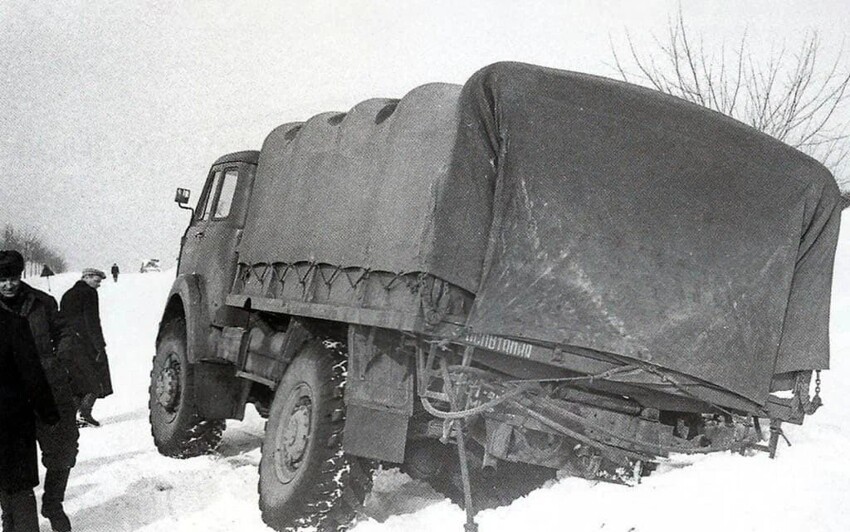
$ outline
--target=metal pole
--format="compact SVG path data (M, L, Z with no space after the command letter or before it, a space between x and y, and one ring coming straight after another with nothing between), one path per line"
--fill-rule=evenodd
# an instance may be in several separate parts
M466 513L466 521L464 528L464 532L478 532L478 526L474 520L475 510L472 503L471 488L468 467L465 445L465 439L461 424L461 420L456 420L454 424L457 432L457 441L464 495L464 501Z

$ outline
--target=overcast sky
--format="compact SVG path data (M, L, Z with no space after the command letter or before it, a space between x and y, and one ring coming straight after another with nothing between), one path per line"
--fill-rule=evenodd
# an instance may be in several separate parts
M652 35L662 37L679 4L673 1L478 1L438 0L227 2L120 2L3 0L0 4L0 163L0 222L34 230L68 258L72 270L93 265L105 269L114 262L131 272L146 258L157 257L172 267L189 214L172 202L176 186L190 187L196 199L210 164L222 153L259 148L266 134L279 123L306 119L322 111L343 111L369 97L400 97L417 85L433 81L461 83L477 69L494 61L515 60L614 77L610 42L622 47L627 29L638 46L651 47ZM689 29L709 43L736 42L745 30L755 50L767 56L784 45L792 48L807 31L816 30L827 53L850 45L850 1L684 1L681 6Z

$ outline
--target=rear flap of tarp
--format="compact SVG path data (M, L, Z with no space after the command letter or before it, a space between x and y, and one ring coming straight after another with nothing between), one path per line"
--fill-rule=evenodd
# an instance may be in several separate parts
M700 378L764 405L773 374L829 366L828 319L833 262L840 217L838 189L830 173L814 160L738 122L670 96L599 77L510 63L483 68L465 85L461 98L461 128L455 148L454 173L486 172L493 189L493 218L483 276L468 324L471 331L582 347L632 358ZM447 199L446 211L466 208Z

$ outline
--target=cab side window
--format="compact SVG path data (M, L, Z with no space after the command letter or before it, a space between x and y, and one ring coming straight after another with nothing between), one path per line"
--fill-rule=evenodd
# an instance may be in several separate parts
M213 219L221 219L228 216L231 209L237 182L238 172L237 168L232 168L225 171L220 191L213 214Z
M209 218L212 202L215 197L215 195L222 177L222 173L220 170L215 172L214 176L210 183L210 186L206 189L205 194L202 198L198 211L198 220L205 220Z

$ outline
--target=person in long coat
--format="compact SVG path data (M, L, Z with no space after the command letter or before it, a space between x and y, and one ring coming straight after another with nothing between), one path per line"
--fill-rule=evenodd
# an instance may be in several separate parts
M27 323L24 319L4 309L0 309L0 506L3 516L3 529L18 532L39 532L37 509L33 489L38 483L38 467L36 447L36 416L49 425L58 423L59 414L43 369L39 361L36 347Z
M105 397L113 393L109 367L99 313L99 303L97 289L106 275L100 270L89 268L83 270L82 277L62 296L60 304L60 314L71 334L68 345L60 347L60 353L67 361L71 376L72 387L79 404L80 422L82 426L100 426L99 422L92 417L92 409L96 399Z
M25 261L21 254L14 250L0 251L0 307L26 319L35 342L39 360L45 373L60 415L60 422L50 427L39 419L36 424L36 434L46 472L45 474L41 513L50 520L54 532L69 532L72 528L63 508L64 497L71 468L75 465L78 448L79 431L76 424L76 407L71 388L69 373L63 362L58 356L59 346L68 335L67 329L60 320L56 301L52 296L30 286L21 279Z

